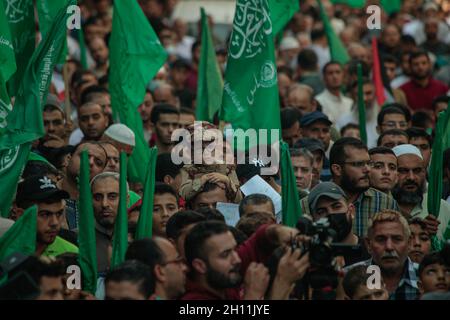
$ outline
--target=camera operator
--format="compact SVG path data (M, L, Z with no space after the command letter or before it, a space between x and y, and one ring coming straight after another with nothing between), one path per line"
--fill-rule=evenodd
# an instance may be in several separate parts
M352 224L355 212L355 206L349 202L345 192L339 186L332 182L323 182L315 187L311 192L308 198L308 202L313 221L316 222L323 218L327 218L330 226L336 233L333 243L337 244L348 245L349 249L354 246L355 250L349 250L339 252L338 254L343 257L342 265L350 265L367 259L370 257L365 248L363 240L357 236L352 231ZM359 245L361 250L356 250Z

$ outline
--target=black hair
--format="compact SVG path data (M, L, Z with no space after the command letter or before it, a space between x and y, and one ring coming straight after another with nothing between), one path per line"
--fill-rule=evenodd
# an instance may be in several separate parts
M181 169L183 165L182 164L178 165L174 164L171 158L171 154L169 153L164 153L157 156L155 172L155 181L160 182L164 182L164 178L167 174L168 175L173 178L174 178L179 174Z
M181 107L180 110L180 114L187 114L196 116L195 115L195 111L193 109L186 107Z
M154 239L148 238L136 240L129 245L125 256L125 260L136 260L141 262L150 267L150 270L153 272L155 265L162 264L164 263L165 256L163 252Z
M314 41L318 39L322 38L326 36L324 29L320 28L322 29L313 29L311 32L311 41Z
M370 75L370 67L364 61L356 59L351 59L348 65L348 73L352 75L357 75L357 72L358 64L361 64L362 68L362 76L368 78Z
M430 60L430 59L426 50L418 49L420 50L414 51L412 52L409 57L409 63L412 64L412 61L418 58L418 57L425 56L429 62Z
M249 205L257 205L264 204L268 202L270 203L273 209L273 211L275 211L273 202L272 202L271 198L266 195L262 194L252 194L243 198L239 205L239 213L240 217L244 216L245 214L245 207Z
M189 265L192 266L192 261L198 258L206 261L207 254L204 249L205 242L211 237L217 235L223 234L229 232L228 226L224 223L216 221L204 221L200 222L193 227L188 234L185 241L185 251L186 259Z
M445 150L443 155L444 157L444 159L443 164L445 170L445 168L449 170L450 170L450 148L449 148Z
M415 112L411 119L411 126L413 127L417 127L426 129L427 125L427 122L433 122L433 120L430 115L426 112L422 111L419 111Z
M151 123L155 124L157 123L159 119L161 114L174 114L179 115L180 113L178 109L174 106L170 104L164 103L159 103L154 106L151 113Z
M324 76L329 66L335 65L339 65L342 69L342 65L337 61L332 60L332 61L329 62L324 65L322 69L322 73Z
M341 136L343 136L345 132L346 131L350 129L355 129L359 130L360 128L358 124L352 123L348 123L348 124L342 127L340 131Z
M406 129L406 133L408 134L410 141L412 138L416 138L420 137L425 138L428 142L430 147L432 147L433 141L433 140L432 136L427 133L423 128L413 127Z
M282 73L287 75L289 78L290 79L294 78L293 77L293 73L292 69L286 66L279 66L277 69L277 74L282 74Z
M384 120L384 117L389 114L400 114L404 116L407 123L411 119L407 119L407 116L403 110L393 104L392 105L388 105L382 108L377 117L377 125L380 126L381 126Z
M373 81L367 77L365 76L364 75L361 82L363 86L368 84L373 85ZM350 84L350 90L353 90L357 88L359 83L359 82L357 79Z
M351 147L360 150L364 150L368 151L367 147L361 140L351 137L345 137L336 141L333 145L330 151L330 166L334 164L342 165L345 161L348 156L345 151L345 147Z
M243 216L242 215L236 226L236 228L244 233L247 237L251 237L262 225L275 223L276 221L275 216L265 212L251 212Z
M297 121L300 125L300 123L302 116L302 115L298 108L291 107L287 107L282 109L280 114L281 120L281 128L284 129L288 129L292 127Z
M303 70L308 71L314 71L317 69L318 65L318 58L316 53L311 49L304 49L298 54L297 58L298 66L302 68Z
M237 246L239 246L243 243L248 239L248 236L243 232L235 227L231 226L228 226L229 230L233 235L237 243Z
M82 93L80 97L80 104L84 104L92 100L92 96L95 94L100 93L109 94L109 91L106 89L98 85L94 85L87 87Z
M225 224L225 218L222 213L218 210L213 208L206 207L202 207L202 208L197 209L197 212L205 217L206 221L211 221L211 220L224 222Z
M381 146L381 143L384 137L388 135L401 136L399 135L405 136L408 140L409 142L409 137L407 133L403 130L399 129L391 129L386 131L381 134L380 135L377 141L377 146Z
M155 281L152 271L150 267L139 261L135 260L128 260L117 266L113 269L108 272L105 278L105 288L109 282L120 282L127 281L139 285L139 292L147 299L154 293Z
M435 98L432 103L432 109L435 110L436 110L438 104L441 103L446 103L448 106L448 104L450 101L450 96L444 95L443 95Z
M174 196L178 203L178 195L174 188L171 186L167 184L159 182L156 182L155 185L154 191L154 195L160 195L168 193Z
M402 34L401 37L400 42L403 44L410 44L414 46L416 46L417 45L415 40L413 36L408 34Z
M174 213L168 220L166 226L166 234L169 239L177 240L181 234L184 228L189 225L201 222L206 220L204 216L195 211L189 210L185 210Z
M388 54L384 54L382 57L382 63L394 63L395 65L399 65L399 60L393 55Z
M419 217L416 217L408 221L408 224L411 225L416 225L420 226L420 228L428 233L427 229L428 231L427 225L423 219Z
M342 283L345 294L352 300L354 296L359 287L366 284L368 279L369 279L370 273L367 273L367 266L361 265L354 267L348 271L345 275Z
M382 154L388 154L396 156L392 149L386 147L378 146L380 147L375 147L369 150L369 155Z
M434 264L438 264L442 265L446 267L450 267L447 260L443 255L441 252L431 252L424 257L419 266L418 273L419 277L421 277L424 270L427 266Z
M60 108L52 104L46 104L43 108L43 112L50 112L57 111L62 115L63 119L66 119L65 113L62 108Z

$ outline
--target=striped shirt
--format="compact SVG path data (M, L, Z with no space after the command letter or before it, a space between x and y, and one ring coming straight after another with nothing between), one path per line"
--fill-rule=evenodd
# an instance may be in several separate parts
M353 220L353 233L360 237L365 237L367 234L369 219L376 213L384 209L389 209L399 211L399 207L393 197L373 188L370 188L360 195L353 203L355 207L355 217ZM302 210L303 214L312 217L311 213L309 209L308 201L308 197L306 197L301 200Z

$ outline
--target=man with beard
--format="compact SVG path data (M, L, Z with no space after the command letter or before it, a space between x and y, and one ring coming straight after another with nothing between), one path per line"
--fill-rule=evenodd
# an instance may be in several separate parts
M96 77L99 78L107 74L109 66L109 50L103 38L100 37L96 37L89 42L89 49L91 53L92 57L95 61L96 65L93 71Z
M358 139L349 137L337 140L333 146L330 153L330 165L333 182L343 189L349 202L355 206L355 218L353 221L353 231L357 236L362 237L366 236L369 220L373 214L384 209L398 210L397 202L391 196L370 187L369 175L374 163L370 159L367 147ZM305 214L310 214L308 203L308 197L301 200L304 215Z
M446 94L449 89L448 86L432 77L432 66L428 55L426 51L418 51L411 54L410 58L411 72L411 80L400 87L401 90L405 93L409 106L412 110L425 109L432 110L433 99L439 96Z
M314 222L326 217L330 223L330 227L334 229L337 233L335 241L337 243L348 245L361 245L363 249L360 256L344 256L345 261L345 265L350 265L368 258L368 255L364 247L363 239L355 235L352 231L352 221L354 220L355 208L353 204L348 202L346 194L339 186L332 182L324 182L314 187L308 197L308 203L312 216Z
M427 204L427 199L428 195L425 191L426 175L425 163L422 155L419 149L413 145L407 144L395 147L393 150L397 157L398 161L398 182L392 191L393 196L397 201L401 212L405 217L410 218L421 217L427 225L427 230L430 235L436 235L441 239L450 220L450 205L442 199L439 213L433 213L428 211ZM438 214L437 219L433 214Z
M178 252L173 243L166 239L159 237L155 237L152 239L149 238L137 240L130 244L127 250L126 256L126 260L137 260L142 262L151 268L155 283L154 296L154 300L171 300L178 299L185 291L185 287L187 267L182 256Z
M185 249L186 259L191 271L186 287L186 293L181 299L186 300L234 300L247 299L258 300L264 297L269 283L269 272L261 263L267 262L271 254L276 247L290 243L298 234L298 230L293 228L274 224L261 226L251 237L238 247L235 239L228 226L222 222L214 221L204 221L197 224L190 230L185 241ZM308 255L303 256L300 260L300 250L298 249L293 253L295 262L290 269L280 268L273 286L281 285L276 280L285 277L285 272L298 273L302 278L309 265ZM244 290L243 298L239 292L242 281ZM288 287L294 284L289 282Z
M154 100L152 94L148 89L145 94L143 104L139 105L138 110L140 114L142 121L143 121L144 137L147 142L151 139L152 133L151 113L154 106Z
M372 265L378 266L381 272L381 277L389 293L389 300L414 300L418 297L419 293L417 282L417 270L418 266L410 260L408 256L410 237L410 230L407 221L399 212L391 210L384 210L374 215L370 222L366 242L368 250L372 258L348 267L348 270L360 265L368 267Z
M96 245L97 259L97 269L99 274L103 274L108 270L110 263L110 257L112 250L112 241L115 222L118 210L119 200L119 182L120 174L113 172L104 172L95 176L91 182L91 187L95 220Z
M370 183L371 187L379 190L389 195L391 191L395 185L397 181L397 159L394 153L391 149L384 147L377 147L369 150L369 154L370 158L373 163L373 166L369 174Z
M375 96L375 87L372 80L367 78L363 78L362 82L363 88L363 97L365 108L366 116L366 120L367 142L369 148L375 147L377 142L378 134L376 129L377 125L377 116L380 110L380 107L376 101ZM344 114L338 118L336 125L339 130L347 124L352 123L359 124L358 97L358 81L354 81L350 86L351 94L354 104L350 113Z
M166 104L158 104L152 109L151 115L152 129L156 136L156 140L154 143L158 149L158 154L165 153L170 153L176 142L171 140L172 134L175 130L179 128L179 122L180 114L178 110L172 105ZM150 140L150 145L152 142Z
M87 150L89 159L90 171L90 179L103 171L107 164L107 154L104 148L100 143L94 141L79 144L74 150L70 157L69 163L65 170L64 175L65 177L62 183L62 189L68 192L70 196L70 198L66 200L66 208L65 212L68 226L70 230L74 230L78 228L77 222L78 218L78 209L76 203L78 199L78 182L80 166L80 155L82 151Z

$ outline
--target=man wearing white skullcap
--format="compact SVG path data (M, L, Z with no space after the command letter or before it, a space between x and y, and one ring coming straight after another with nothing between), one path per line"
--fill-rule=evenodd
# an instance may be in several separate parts
M443 200L441 202L440 213L433 213L439 216L437 219L428 211L427 204L426 181L426 168L424 160L420 151L416 146L409 144L405 144L394 147L393 150L398 160L398 181L392 192L393 197L396 199L402 213L405 217L409 219L417 217L422 218L427 225L428 232L433 235L436 234L441 240L450 219L450 204Z
M110 142L112 144L120 151L118 152L125 151L129 157L132 152L135 145L135 136L133 131L123 124L113 124L103 133L102 141Z

